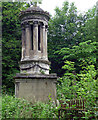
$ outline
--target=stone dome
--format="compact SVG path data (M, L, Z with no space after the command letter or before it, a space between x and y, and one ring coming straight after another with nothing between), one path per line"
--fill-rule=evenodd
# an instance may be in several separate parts
M27 8L26 12L27 11L40 11L44 12L45 11L38 6L35 6Z
M21 17L26 14L41 14L47 16L49 19L50 17L50 16L49 12L45 11L38 6L32 6L34 7L30 7L25 10L20 12L19 16Z

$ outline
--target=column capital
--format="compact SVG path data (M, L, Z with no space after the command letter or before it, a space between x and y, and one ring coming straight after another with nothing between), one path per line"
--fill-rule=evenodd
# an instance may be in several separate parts
M40 24L41 28L45 28L45 24L42 22L40 22Z
M31 25L27 24L25 26L26 28L30 28L28 27Z
M41 26L44 30L45 29L45 25L44 24Z
M27 28L31 25L27 22L24 23L26 28Z
M34 21L33 23L34 27L37 27L38 25L38 21Z
M45 29L47 32L48 28L48 25L45 25Z

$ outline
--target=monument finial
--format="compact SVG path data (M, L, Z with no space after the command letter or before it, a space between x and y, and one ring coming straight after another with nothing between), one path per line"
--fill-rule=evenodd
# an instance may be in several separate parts
M37 7L37 2L34 2L34 6Z
M42 3L42 0L33 0L33 4L36 8L37 6L37 5Z

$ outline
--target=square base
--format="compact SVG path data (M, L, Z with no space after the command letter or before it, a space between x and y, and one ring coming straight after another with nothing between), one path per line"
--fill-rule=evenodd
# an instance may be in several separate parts
M29 74L30 75L24 74L17 74L15 78L14 76L15 82L15 94L17 98L23 98L33 103L38 102L38 101L45 102L49 101L49 95L50 97L52 100L52 101L56 101L56 84L57 78L56 74L44 75L45 74L40 75L36 74L38 75L33 74L35 75Z

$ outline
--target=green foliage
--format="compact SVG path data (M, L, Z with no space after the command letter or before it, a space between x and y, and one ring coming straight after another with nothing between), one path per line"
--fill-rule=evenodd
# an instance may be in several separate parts
M2 116L2 98L0 94L0 120Z
M57 118L57 109L55 105L51 102L44 104L46 103L37 102L39 103L33 104L29 102L24 99L15 98L14 96L4 95L2 97L2 117L3 119L8 118Z
M66 101L68 99L70 100L74 98L74 99L79 98L77 99L81 98L86 100L85 105L85 109L88 110L86 118L91 116L91 112L95 112L96 113L95 107L97 107L97 97L98 97L96 93L97 87L96 70L94 64L96 59L94 53L95 49L95 44L91 43L89 43L89 45L81 43L79 46L73 46L73 50L70 52L65 48L65 52L63 48L61 51L66 54L66 52L72 53L68 55L68 54L64 56L64 60L65 58L67 59L64 66L61 68L65 69L65 73L63 77L59 79L59 84L58 82L57 89L58 99ZM70 58L70 60L76 59L78 62L78 64L81 68L78 72L77 74L76 69L76 63L74 62L68 61L68 58ZM82 50L81 51L80 47L82 44ZM85 49L83 49L84 48L85 46ZM93 44L94 46L92 46ZM79 57L78 55L79 53ZM85 55L86 53L86 57ZM89 58L88 56L89 54Z
M59 82L57 86L57 93L58 99L63 100L72 99L77 97L76 92L78 88L78 84L77 77L76 73L74 73L74 68L75 70L74 66L74 62L68 61L66 61L64 67L63 65L63 69L66 69L66 72L63 77L59 79Z
M97 86L96 69L96 54L97 50L96 48L97 44L98 43L90 40L87 41L79 43L79 45L72 46L72 48L63 48L59 51L57 51L58 53L62 55L64 60L65 60L65 64L62 68L66 71L65 72L63 77L59 79L59 82L57 86L58 99L66 101L67 99L69 100L75 98L73 99L79 98L77 99L81 98L86 100L85 105L86 110L88 110L86 114L86 118L88 119L92 114L91 115L92 111L95 117L96 112L95 107L97 107L97 99L98 95L96 94Z
M59 79L59 82L57 86L57 95L59 100L63 100L64 101L78 98L79 99L81 98L86 100L85 103L85 108L87 111L87 116L85 117L89 117L93 114L91 114L93 111L94 117L97 113L98 112L94 109L97 107L97 98L98 96L96 90L97 90L97 86L96 73L95 66L93 65L86 65L88 66L81 65L82 67L82 69L79 74L71 72L70 72L73 68L73 61L72 63L69 61L70 64L66 64L67 63L69 62L67 61L65 66L63 68L67 69L68 71L69 69L69 72L65 73L63 77ZM69 67L72 66L72 69Z
M13 76L15 76L15 73L19 72L19 65L18 63L20 59L21 53L20 55L21 51L21 29L19 17L19 14L22 9L24 9L23 7L24 3L16 2L3 2L2 5L2 17L3 15L2 20L2 84L6 86L7 88L11 88L14 89L14 85Z
M78 72L82 69L83 65L86 66L84 65L89 65L93 64L96 65L96 56L97 48L96 50L97 42L92 42L91 40L87 40L89 41L79 43L79 45L75 46L74 45L71 49L69 48L62 48L59 52L58 50L59 54L62 54L64 60L67 60L75 62L74 66L75 65L76 72L80 73Z
M79 75L78 75L80 79L79 84L78 82L79 86L79 90L78 88L77 93L80 97L81 96L86 99L86 107L91 110L93 110L93 107L97 106L96 105L95 100L96 102L96 96L97 98L96 94L96 90L97 88L96 84L97 80L95 79L96 77L96 71L94 67L94 65L88 65L90 66L86 66L84 71L83 69ZM84 70L84 67L83 68Z
M79 14L77 13L77 9L74 4L74 3L69 4L69 2L64 2L62 7L61 9L57 7L56 6L55 12L56 12L54 17L51 20L50 18L49 24L48 41L49 61L50 60L52 64L51 67L52 72L56 72L59 76L62 76L64 74L64 70L61 69L64 64L63 56L60 54L58 54L58 50L59 51L63 48L67 48L71 49L74 45L75 46L79 45L79 43L84 42L91 40L91 42L95 42L96 40L96 6L92 7L94 8L87 11L89 12L83 14Z
M64 2L63 6L60 10L58 7L54 10L56 11L56 15L51 19L50 18L49 25L49 29L48 40L48 44L49 58L52 64L51 68L53 71L54 72L58 73L61 77L62 73L62 70L60 69L63 64L64 66L63 62L62 57L56 53L56 51L62 49L60 48L68 46L70 47L77 42L76 41L74 38L75 37L74 34L77 30L77 24L80 24L78 23L74 23L76 22L78 18L77 13L77 9L74 5L73 3L69 5L69 3L68 2ZM58 67L57 65L58 63Z

